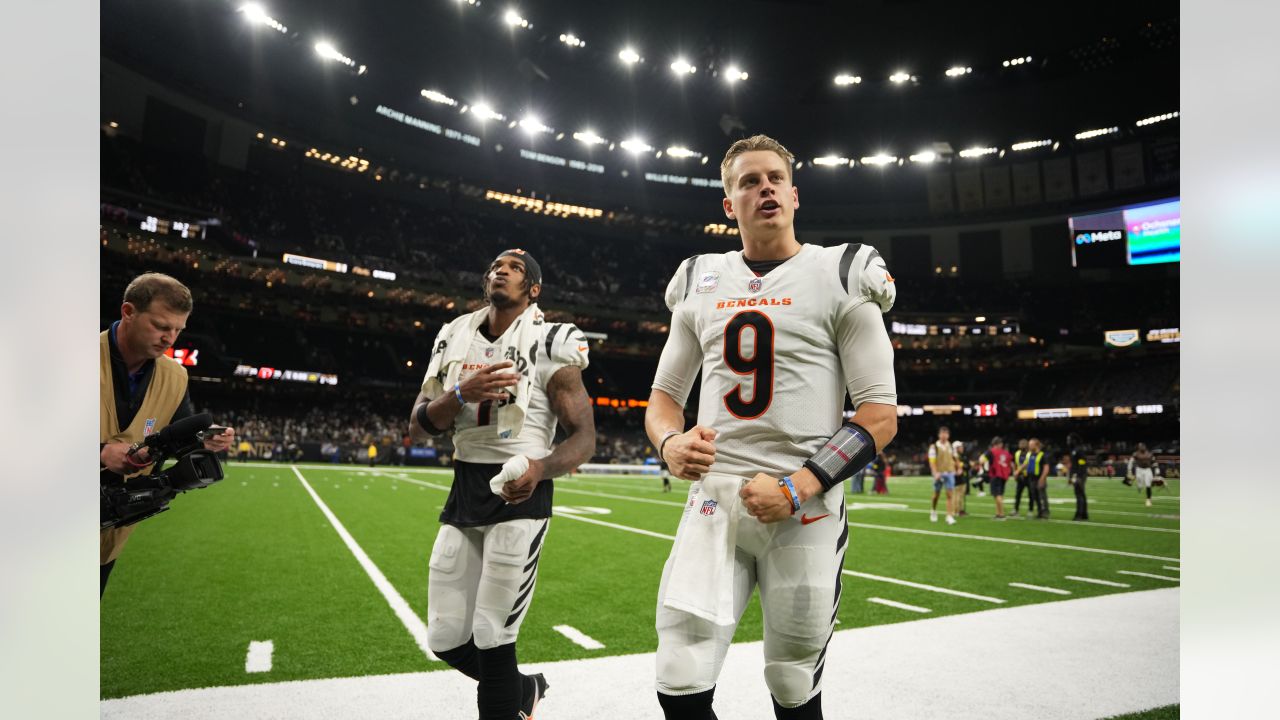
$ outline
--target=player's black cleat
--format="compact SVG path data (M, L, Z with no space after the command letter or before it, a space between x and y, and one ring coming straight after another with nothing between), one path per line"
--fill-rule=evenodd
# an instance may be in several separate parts
M549 685L542 673L526 676L526 683L527 688L519 715L519 720L533 720L536 707L545 695Z

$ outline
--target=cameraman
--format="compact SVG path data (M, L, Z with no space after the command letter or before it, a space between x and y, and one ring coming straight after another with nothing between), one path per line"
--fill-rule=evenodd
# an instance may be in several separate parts
M120 319L100 335L100 471L127 477L148 474L154 469L143 450L132 456L127 455L130 448L173 422L194 414L187 388L188 374L181 365L164 355L184 329L192 307L192 294L182 283L165 274L146 273L134 279L125 290ZM135 526L104 529L100 534L101 595L115 561ZM205 448L214 452L226 451L234 440L234 430L228 427L224 432L205 441Z

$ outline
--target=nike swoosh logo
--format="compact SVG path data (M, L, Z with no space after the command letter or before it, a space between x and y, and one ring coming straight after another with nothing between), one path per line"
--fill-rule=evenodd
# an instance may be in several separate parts
M578 346L578 348L577 348L579 352L585 352L589 349L588 346Z
M824 518L829 516L829 513L825 514L811 518L806 515L802 514L801 521L803 525L807 525L814 522L818 521Z

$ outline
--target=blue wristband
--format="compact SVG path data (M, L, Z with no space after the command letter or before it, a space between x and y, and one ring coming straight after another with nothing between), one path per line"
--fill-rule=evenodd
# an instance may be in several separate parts
M790 476L785 476L779 481L779 485L785 487L788 493L788 496L792 505L792 514L799 510L801 504L797 492Z
M467 403L464 399L460 391L460 383L455 385L454 390L454 394L457 400L461 406L465 406Z

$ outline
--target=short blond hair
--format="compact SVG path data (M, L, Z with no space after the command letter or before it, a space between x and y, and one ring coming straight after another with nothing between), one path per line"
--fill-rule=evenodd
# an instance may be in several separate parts
M190 313L193 306L192 297L188 288L178 280L168 275L154 272L150 272L140 275L130 282L125 291L123 301L131 304L140 312L146 312L154 301L166 306L171 310L178 313Z
M735 158L744 153L754 151L772 151L781 157L787 165L789 179L791 177L792 169L795 158L793 154L777 141L766 135L758 134L747 138L741 139L733 143L727 151L721 164L722 183L727 196L732 185L730 172L730 168Z

